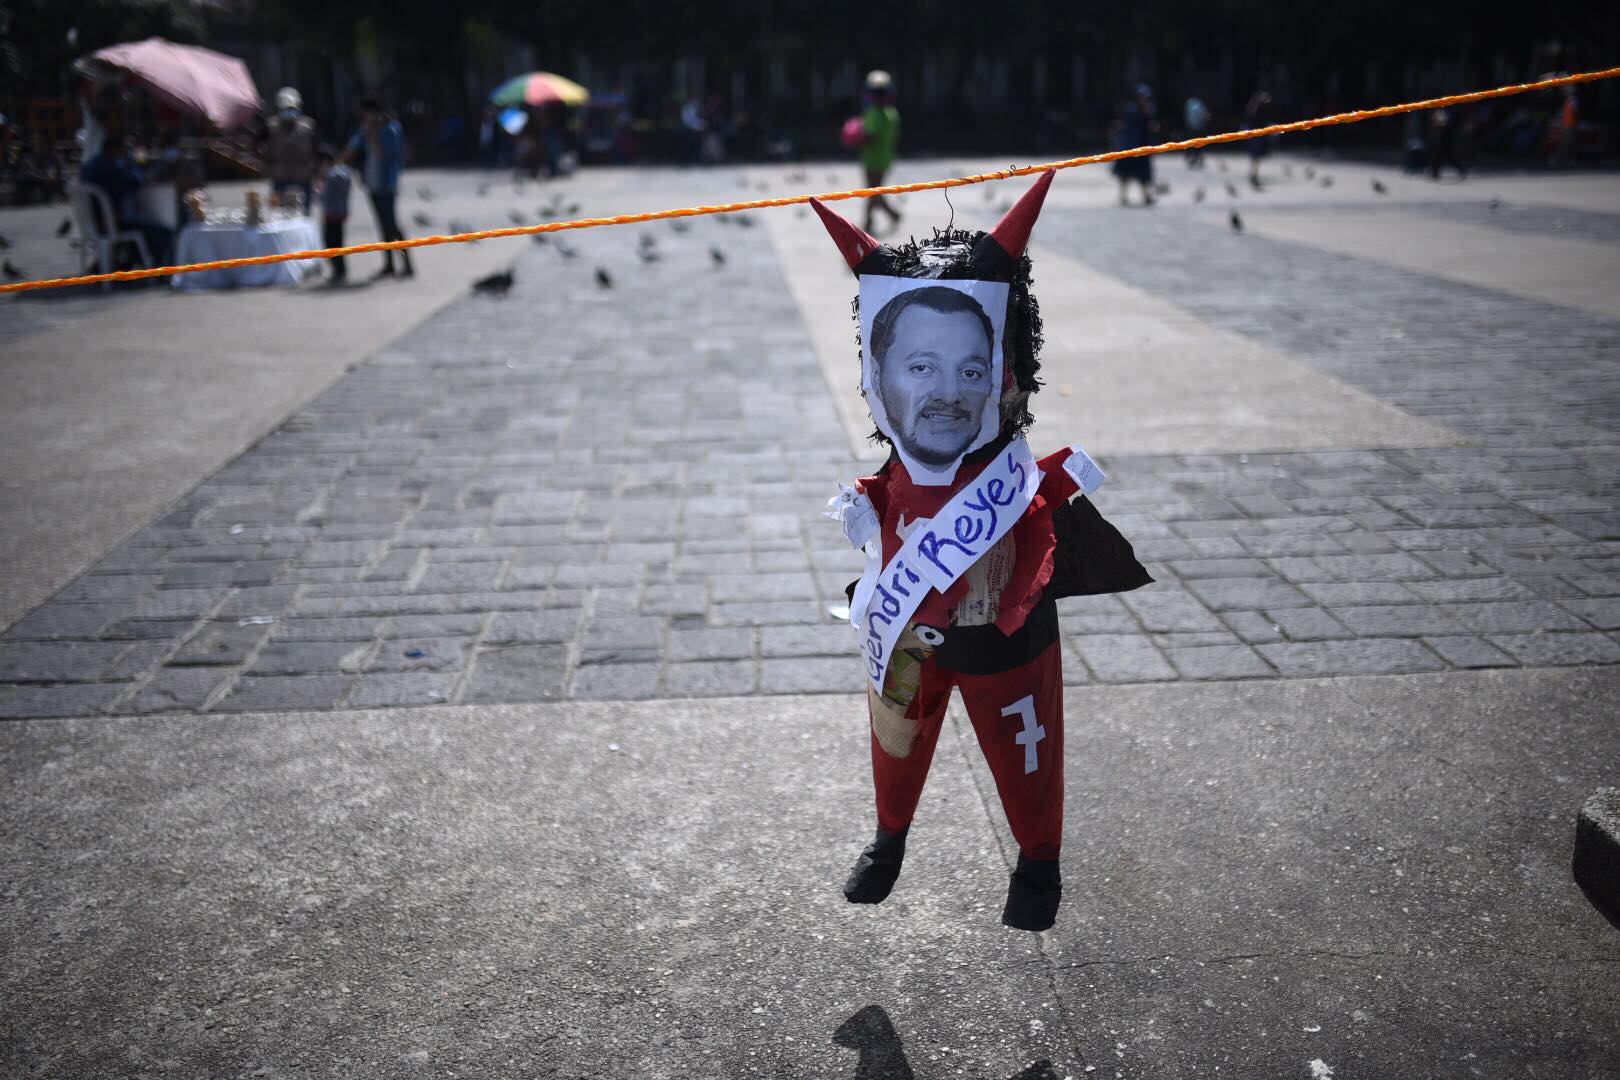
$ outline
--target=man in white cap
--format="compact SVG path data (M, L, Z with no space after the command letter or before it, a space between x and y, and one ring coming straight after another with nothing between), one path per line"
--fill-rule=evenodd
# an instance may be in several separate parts
M865 86L865 106L861 117L862 135L859 146L866 186L871 187L881 186L894 163L900 126L900 116L894 104L894 94L891 76L884 70L873 70L867 74ZM876 211L880 209L890 216L891 226L897 225L901 215L883 195L868 199L864 226L869 233L874 230Z
M301 95L294 87L284 87L276 93L277 112L269 118L266 138L261 148L273 194L284 198L291 191L299 192L302 199L300 206L306 213L311 209L312 189L317 142L315 122L301 111Z

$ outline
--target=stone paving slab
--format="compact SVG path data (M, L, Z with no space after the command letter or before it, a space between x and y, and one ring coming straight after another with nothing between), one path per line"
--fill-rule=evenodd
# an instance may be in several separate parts
M1340 1076L1620 1078L1620 940L1569 877L1576 813L1620 752L1612 711L1620 668L1075 688L1066 693L1065 905L1052 932L1033 936L998 925L1012 848L969 724L953 711L936 757L898 889L881 907L848 906L837 890L870 825L868 738L861 699L849 695L265 713L187 719L28 721L0 726L0 760L9 793L0 814L1 1074L79 1080L147 1075L417 1077L963 1077L992 1080L1209 1075L1310 1078L1314 1061Z
M519 700L850 691L859 673L828 614L860 563L819 511L837 482L858 474L803 323L760 225L708 222L645 233L663 257L649 265L635 256L636 238L603 234L523 248L510 298L465 297L346 377L0 636L0 717ZM1620 605L1620 368L1613 363L1617 321L1259 237L1205 236L1176 208L1148 214L1058 207L1043 218L1043 237L1126 282L1470 437L1477 445L1253 454L1102 455L1111 480L1097 498L1159 580L1141 592L1060 604L1072 683L1277 677L1617 662Z

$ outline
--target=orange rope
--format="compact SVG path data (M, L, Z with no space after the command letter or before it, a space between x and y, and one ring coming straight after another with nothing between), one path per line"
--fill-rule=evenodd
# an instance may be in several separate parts
M0 293L6 293L140 279L209 270L406 249L479 240L745 211L807 203L813 197L826 202L955 187L1060 169L1227 143L1468 103L1620 76L1620 66L1605 69L1473 92L1262 127L983 173L970 176L831 192L818 195L798 195L566 221L270 255L0 285Z

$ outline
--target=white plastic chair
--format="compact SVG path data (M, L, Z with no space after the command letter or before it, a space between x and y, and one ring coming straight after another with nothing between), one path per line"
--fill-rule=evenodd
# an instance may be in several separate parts
M117 221L111 200L104 190L95 184L79 183L70 186L69 197L80 236L81 274L94 263L101 273L111 273L114 249L119 243L130 242L134 244L143 266L150 267L155 265L143 233L137 230L112 231L112 223ZM103 282L103 289L110 289L111 282Z

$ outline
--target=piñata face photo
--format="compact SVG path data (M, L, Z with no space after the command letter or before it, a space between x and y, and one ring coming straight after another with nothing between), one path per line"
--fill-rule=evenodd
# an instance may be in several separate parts
M929 486L950 485L963 456L995 439L1000 429L1000 397L1004 367L1003 338L1009 289L1006 283L975 280L935 280L861 275L860 290L863 369L862 390L877 428L892 442L914 483Z

